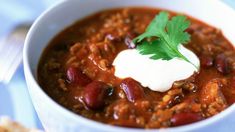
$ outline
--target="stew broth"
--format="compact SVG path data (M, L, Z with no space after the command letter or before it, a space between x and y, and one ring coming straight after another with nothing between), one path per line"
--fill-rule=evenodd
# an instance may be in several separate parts
M164 93L152 91L143 87L137 82L131 78L121 79L114 76L114 69L112 63L118 53L123 50L129 47L124 43L128 38L132 39L145 31L145 29L154 17L160 10L148 8L124 8L118 9L102 11L77 22L60 33L52 40L42 55L38 68L38 80L40 85L49 96L66 108L84 117L97 121L109 124L127 127L148 128L163 128L188 124L205 119L217 114L225 109L235 102L235 51L233 46L226 40L221 31L192 18L188 17L191 22L191 26L186 30L191 36L191 42L185 46L193 51L200 59L201 67L199 73L196 73L189 78L184 80L176 81L170 90ZM171 12L171 16L176 14Z

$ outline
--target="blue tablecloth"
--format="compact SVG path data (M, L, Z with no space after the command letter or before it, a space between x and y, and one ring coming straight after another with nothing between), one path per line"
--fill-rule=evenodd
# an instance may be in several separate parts
M42 129L42 127L40 121L39 121L31 102L27 89L24 76L23 70L23 66L21 65L14 76L11 81L8 85L0 85L0 116L7 116L19 122L28 127L33 128L38 128Z
M27 89L25 82L23 71L23 66L21 65L18 69L16 73L9 84L7 85L0 84L0 116L6 115L7 116L19 122L28 127L33 128L42 128L40 121L38 119L31 102ZM47 8L52 4L59 0L41 0L37 1L33 0L0 0L1 1L0 8L0 38L3 37L9 33L17 24L27 22L32 22Z
M13 27L19 23L26 22L30 21L28 22L33 22L38 15L52 4L57 1L60 1L58 0L37 0L39 1L31 0L0 0L1 4L0 5L0 37L10 31L10 29L15 28Z
M32 106L29 95L27 91L27 90L23 73L23 66L21 65L17 71L15 75L11 81L8 85L1 85L0 83L0 116L5 115L9 116L15 120L20 122L28 127L33 127L42 128L42 127ZM44 10L54 2L59 0L38 0L40 1L32 0L2 0L0 6L0 37L7 34L12 28L19 23L24 22L28 22L32 21ZM225 2L229 5L235 9L235 0L222 0Z

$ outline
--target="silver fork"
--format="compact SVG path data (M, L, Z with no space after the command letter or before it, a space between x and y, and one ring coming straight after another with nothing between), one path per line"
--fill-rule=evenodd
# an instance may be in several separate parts
M30 27L30 24L20 24L22 25L18 25L7 37L1 39L0 42L0 83L2 83L7 84L11 79L20 64L21 64L22 60L23 46L26 35Z

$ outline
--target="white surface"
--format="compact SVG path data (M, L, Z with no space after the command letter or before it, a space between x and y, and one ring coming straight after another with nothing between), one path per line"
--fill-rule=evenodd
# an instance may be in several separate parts
M217 0L171 0L170 2L165 0L113 0L99 0L99 3L95 0L68 0L52 8L42 15L34 24L27 37L24 50L24 68L28 86L34 105L43 124L46 130L54 132L62 132L66 131L73 132L84 131L88 132L91 131L102 132L106 131L111 132L111 131L120 132L128 132L157 131L155 130L148 130L125 128L116 127L103 124L87 119L70 112L66 109L62 107L48 97L39 86L36 81L36 71L39 58L43 50L46 46L49 40L60 31L78 19L105 8L108 8L124 6L148 6L165 8L189 14L218 27L222 29L228 39L233 43L235 43L234 33L235 25L235 14L233 10ZM233 131L235 128L234 121L235 123L234 113L235 109L235 105L232 105L224 111L213 117L196 123L176 128L162 129L159 131L172 131L176 132L191 131L191 132L198 131L216 131L225 132Z
M160 59L156 60L150 59L151 55L141 55L137 49L128 49L123 51L118 54L113 63L115 67L115 76L119 77L120 78L126 78L130 77L139 82L142 86L147 87L154 91L163 92L164 92L170 89L173 83L176 81L182 80L187 78L194 74L194 72L198 72L198 69L194 66L200 67L200 63L198 57L191 51L187 49L181 45L179 45L179 50L188 60L194 64L194 65L182 59L178 58L174 58L170 60L164 60Z

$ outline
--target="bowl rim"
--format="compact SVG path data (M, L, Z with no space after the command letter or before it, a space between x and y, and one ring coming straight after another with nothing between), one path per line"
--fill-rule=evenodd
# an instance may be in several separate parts
M166 128L154 129L147 129L129 128L118 126L114 126L86 118L80 115L76 114L64 107L60 105L49 96L48 95L41 87L38 83L38 82L35 76L34 78L33 72L30 65L29 64L29 51L33 49L28 48L30 47L31 41L32 36L37 29L40 22L45 20L43 18L50 12L61 6L66 3L70 1L64 0L56 2L53 6L52 6L45 10L35 21L31 27L26 37L23 51L23 55L24 73L26 77L27 86L29 91L31 89L27 82L30 82L35 86L31 88L33 89L37 89L39 96L43 97L43 98L48 101L46 102L55 108L58 112L63 114L63 116L67 117L72 120L78 123L78 122L84 126L88 126L91 128L93 128L101 130L106 130L114 131L119 132L117 131L130 132L135 131L140 132L145 131L152 132L165 130L163 131L184 131L195 130L199 128L202 128L210 124L216 123L217 122L222 118L227 116L233 112L235 111L235 105L232 105L227 108L223 111L215 115L214 116L198 122L186 125L175 127ZM224 3L222 1L221 4L224 4L229 8L231 8Z

